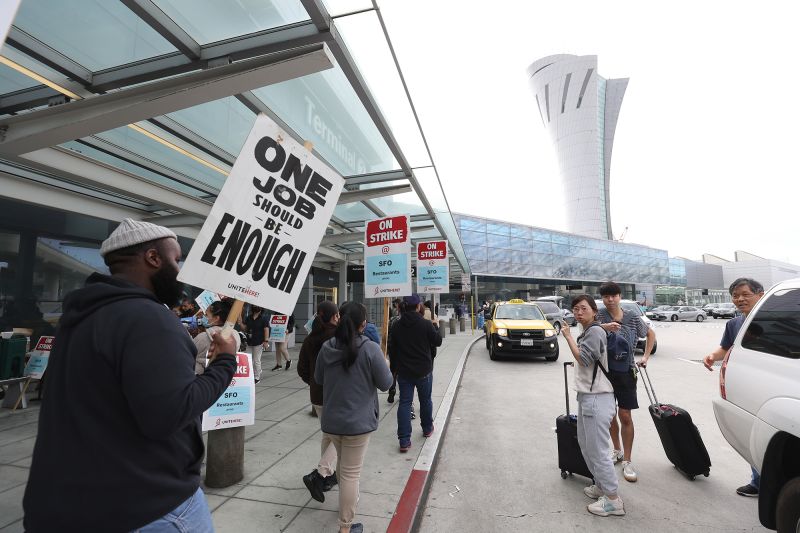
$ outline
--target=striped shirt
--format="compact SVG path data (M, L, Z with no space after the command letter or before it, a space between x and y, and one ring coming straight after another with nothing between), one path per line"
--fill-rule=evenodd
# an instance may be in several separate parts
M630 365L634 366L634 354L638 339L646 337L649 329L646 323L634 312L622 309L623 314L622 321L619 321L621 327L620 332L628 341L633 349L630 355ZM601 308L597 315L597 320L602 324L617 322L611 316L607 308Z

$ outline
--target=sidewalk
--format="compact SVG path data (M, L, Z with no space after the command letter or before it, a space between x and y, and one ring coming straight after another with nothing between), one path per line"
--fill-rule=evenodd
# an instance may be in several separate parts
M295 368L299 346L291 351L292 369L269 372L274 364L266 353L263 360L264 374L256 389L256 424L246 428L244 478L240 483L225 489L204 488L213 516L216 531L242 533L261 531L313 532L333 532L337 530L338 488L327 493L324 504L312 500L301 479L315 467L319 459L321 434L318 419L311 416L308 388L298 377ZM416 420L410 453L399 454L396 433L396 402L388 405L385 392L380 395L381 422L378 430L372 435L361 476L359 504L356 519L364 524L366 531L385 532L425 440ZM21 503L37 429L38 403L34 402L30 408L23 411L0 410L0 533L22 532L22 515ZM447 336L437 354L434 373L433 399L435 416L463 350L474 337L467 332Z

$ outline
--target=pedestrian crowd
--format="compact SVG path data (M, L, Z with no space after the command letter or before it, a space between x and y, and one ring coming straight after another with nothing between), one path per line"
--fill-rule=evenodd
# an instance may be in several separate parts
M237 364L235 355L243 345L252 356L255 382L262 378L261 358L270 345L270 310L250 305L242 317L231 317L231 300L221 299L199 312L187 297L177 307L169 307L181 297L182 286L177 280L181 251L176 235L167 228L126 218L100 247L110 275L91 274L84 287L67 295L49 363L47 393L43 398L29 478L24 497L24 527L27 532L69 531L213 531L210 513L199 482L204 451L199 418L229 386ZM427 438L434 433L432 394L434 360L442 341L436 307L413 294L394 301L384 356L379 330L367 318L367 308L359 302L319 302L295 368L309 388L311 404L322 432L319 461L302 480L313 499L324 503L326 493L338 485L338 523L340 532L360 533L364 526L355 520L359 496L359 481L371 434L378 429L380 413L377 391L387 391L390 404L399 396L396 418L399 453L411 450L416 390L421 433ZM625 515L615 463L622 462L622 477L633 484L640 476L633 462L634 427L631 411L637 408L637 368L646 367L656 339L640 315L620 306L621 287L610 281L599 286L603 309L588 294L572 298L572 310L583 331L575 338L569 325L561 330L575 362L574 385L578 397L577 441L594 482L583 490L592 501L587 510L598 516ZM746 316L764 292L760 283L743 277L732 284L729 291L743 315L728 322L720 345L704 359L707 368L725 356ZM275 342L276 365L271 370L291 369L285 338ZM750 482L736 490L743 496L758 496L759 475L753 468ZM634 349L639 339L644 339L643 357L635 362ZM235 322L242 335L231 334L225 323ZM287 334L294 329L294 316L288 317ZM480 315L489 314L486 301ZM619 341L630 349L618 351Z

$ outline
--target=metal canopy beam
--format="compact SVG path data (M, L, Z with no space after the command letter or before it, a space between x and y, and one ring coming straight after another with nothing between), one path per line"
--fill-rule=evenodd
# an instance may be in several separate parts
M401 170L395 170L393 171L381 172L348 177L345 177L346 185L355 185L368 184L407 179L407 174Z
M187 214L193 214L205 218L210 212L212 203L149 181L144 180L139 177L61 148L45 148L25 155L17 161L44 172L55 174L67 180L127 196L148 203L156 202L161 206Z
M191 215L176 214L174 215L167 215L146 218L143 220L168 227L180 226L189 227L201 226L205 223L205 218Z
M85 85L91 85L93 78L92 72L86 68L40 41L17 27L12 25L9 31L6 41L9 45L63 74Z
M177 78L169 79L147 85L75 102L0 121L0 154L21 154L111 129L222 98L244 91L332 68L333 62L326 45L318 45L314 51L291 51L223 66Z
M209 60L228 56L231 61L238 61L298 48L318 45L329 39L329 34L319 34L311 21L306 21L276 29L267 30L202 46L199 59L192 60L182 53L174 53L94 73L92 89L99 92L123 87L133 84L143 83L183 73L207 68Z
M325 32L329 30L331 25L331 18L328 13L321 0L300 0L302 4L318 31Z
M185 55L189 58L195 60L200 58L201 52L201 46L184 30L173 20L162 11L159 7L150 0L121 0L123 4L127 7L146 23Z
M317 256L322 255L342 261L346 260L348 257L347 255L329 248L322 246L320 246L317 251Z
M379 188L358 190L354 191L346 191L341 193L338 202L339 205L370 200L377 198L410 192L413 188L408 184Z
M46 86L38 86L32 88L18 91L0 96L0 114L9 114L45 105L47 105L51 98L62 95L58 91Z

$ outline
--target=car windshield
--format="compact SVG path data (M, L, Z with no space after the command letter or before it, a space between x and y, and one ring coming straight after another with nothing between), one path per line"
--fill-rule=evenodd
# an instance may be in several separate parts
M528 320L543 320L544 318L538 307L532 305L514 304L510 304L499 306L496 312L495 319Z

